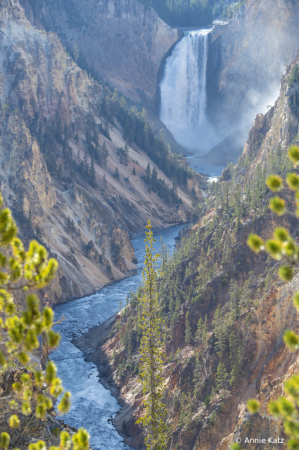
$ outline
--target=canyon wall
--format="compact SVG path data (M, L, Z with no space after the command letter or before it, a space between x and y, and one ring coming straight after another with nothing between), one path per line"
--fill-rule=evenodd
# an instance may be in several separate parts
M25 241L36 238L47 246L49 252L59 260L60 270L47 295L48 300L53 303L89 294L114 280L118 280L134 271L136 260L129 238L144 228L146 221L151 218L153 225L158 227L191 220L193 205L189 194L178 189L178 194L182 200L180 205L172 205L150 190L143 180L149 163L166 186L172 186L172 182L141 148L125 139L123 127L110 115L111 124L103 115L107 108L105 100L109 90L89 77L66 52L56 34L38 30L27 19L23 8L17 0L0 0L0 101L1 105L0 116L1 125L0 138L0 183L5 202L12 210ZM111 19L119 16L119 9L111 6L113 1L101 6ZM104 151L106 160L94 160L94 155ZM126 161L121 161L120 150L126 148ZM131 13L137 19L140 10L137 6ZM156 39L159 34L159 22L156 17ZM152 51L158 61L160 53L157 49ZM200 182L205 183L202 177L196 177ZM147 29L146 19L143 25Z
M81 1L73 0L52 0L43 3L33 0L22 0L28 17L34 25L56 33L71 54L75 55L76 60L86 65L92 73L106 81L132 99L152 102L155 96L157 76L161 62L168 51L179 38L180 33L163 22L152 8L147 8L141 3L136 0L85 0Z

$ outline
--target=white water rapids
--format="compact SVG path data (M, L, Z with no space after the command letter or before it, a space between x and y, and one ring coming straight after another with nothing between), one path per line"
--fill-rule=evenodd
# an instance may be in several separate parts
M184 37L175 47L173 51L166 61L164 76L160 84L161 94L161 102L160 117L162 121L181 145L191 148L204 147L200 143L203 137L202 131L206 128L206 108L207 98L206 85L208 54L209 33L212 29L205 29L186 32Z

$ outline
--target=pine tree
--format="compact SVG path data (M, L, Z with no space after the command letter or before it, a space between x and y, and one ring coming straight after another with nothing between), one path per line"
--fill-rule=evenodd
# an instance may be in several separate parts
M115 170L115 172L113 176L118 180L120 179L120 177L118 167L116 167Z
M133 167L132 173L135 177L136 174L136 170L135 167Z
M197 325L197 328L195 336L195 340L199 343L201 343L202 339L203 329L204 323L202 319L203 318L200 318Z
M216 386L218 391L225 388L227 381L228 375L224 363L220 361L220 362L217 368L216 381Z
M230 356L231 366L231 371L230 375L231 377L230 382L231 386L235 384L238 379L240 373L240 369L242 357L241 352L241 347L238 340L233 331L230 332L229 339Z
M186 315L185 324L185 340L186 344L189 344L191 342L192 336L191 328L189 318L189 310Z
M84 173L87 174L88 174L89 170L89 164L88 159L87 152L86 150L84 155L83 162Z
M106 176L104 173L103 178L104 187L106 190L107 186L107 181Z
M96 175L94 163L94 158L92 155L91 160L91 165L89 171L90 184L95 187L96 185Z
M146 176L145 180L147 184L150 184L151 178L151 169L149 163L148 164L146 170Z
M224 324L224 320L222 310L219 304L218 305L214 315L214 319L213 321L215 329L215 334L216 342L215 347L216 347L219 358L222 358L223 354L225 350L226 342L226 330Z
M140 379L142 386L144 398L143 403L145 411L142 417L136 423L142 423L145 428L146 434L146 445L148 450L163 450L166 448L168 439L167 437L165 420L166 416L166 408L162 401L164 386L164 380L162 376L163 356L162 343L160 338L162 321L159 317L159 307L157 281L160 274L157 266L158 254L153 254L154 249L153 245L155 241L152 231L151 223L149 220L147 224L146 240L146 247L145 266L143 272L143 285L142 296L140 300L140 306L142 313L140 324L142 331L142 335L140 349L141 357L140 372Z
M108 155L109 157L109 153L105 140L104 142L101 149L101 157L103 165L105 166L107 165Z

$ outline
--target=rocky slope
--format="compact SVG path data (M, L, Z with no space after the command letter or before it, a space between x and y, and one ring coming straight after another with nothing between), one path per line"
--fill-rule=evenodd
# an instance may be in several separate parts
M28 17L34 25L56 33L72 55L79 61L79 65L83 63L88 67L94 76L98 76L125 94L137 100L148 100L153 101L156 91L156 83L158 71L164 57L169 50L179 39L180 33L163 22L152 8L147 8L137 0L103 0L99 1L55 0L41 3L34 0L22 0Z
M165 263L160 287L161 303L165 325L163 332L165 359L164 373L167 385L165 393L171 449L228 450L233 441L241 439L242 447L254 450L262 448L287 449L282 424L271 419L267 413L267 402L282 394L284 380L298 370L298 352L290 353L283 344L282 337L286 328L298 329L298 317L293 306L292 297L298 287L299 275L286 285L279 280L277 274L279 264L264 254L254 255L246 244L249 233L255 232L268 239L277 224L287 227L294 238L298 236L298 220L289 214L280 219L269 212L268 203L271 195L264 185L267 175L274 172L283 175L293 167L285 156L290 143L298 143L299 108L298 101L299 84L289 82L291 66L283 79L279 98L267 114L257 116L239 163L226 169L219 183L212 185L201 219L184 237L176 254ZM134 423L141 412L142 395L136 374L139 360L137 351L139 343L137 296L133 295L128 306L115 318L108 323L92 329L77 342L86 353L88 359L96 362L100 372L124 403L124 408L114 422L127 438L127 442L135 448L143 445L142 429ZM262 409L258 415L252 416L246 412L246 401L255 396L261 401ZM282 194L291 208L292 196L286 189ZM267 439L264 445L259 440L246 443L246 439ZM299 64L299 55L291 65ZM278 438L285 441L278 444Z
M109 97L109 90L88 77L66 53L57 35L38 30L30 24L25 15L23 7L15 0L3 0L0 4L0 47L1 51L0 70L1 133L0 138L0 174L1 188L5 201L12 209L25 240L35 237L45 243L52 254L57 257L60 264L60 272L47 297L53 303L93 292L98 288L129 273L135 266L135 258L129 236L140 231L149 217L155 227L190 220L193 205L186 186L184 193L179 187L177 192L183 201L173 206L151 191L144 181L147 166L156 167L158 179L171 189L173 183L131 139L124 139L124 129L109 110L109 118L103 117L108 114L105 99ZM174 158L168 153L172 163L187 168L184 159ZM205 181L198 178L190 181L195 195L200 183ZM125 162L120 160L120 150L128 144ZM115 177L116 165L119 170L119 177Z
M278 95L280 79L285 67L286 61L290 61L296 56L299 34L297 25L299 16L299 5L297 1L281 0L276 1L268 0L249 0L238 11L233 19L224 25L216 25L210 35L210 41L207 82L208 96L208 108L211 119L216 122L219 126L223 125L226 133L231 122L235 128L245 125L250 126L257 112L267 112L266 106L273 104Z

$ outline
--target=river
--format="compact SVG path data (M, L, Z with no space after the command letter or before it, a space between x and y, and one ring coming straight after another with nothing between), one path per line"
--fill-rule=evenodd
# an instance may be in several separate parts
M65 316L63 323L55 327L62 335L60 347L51 355L58 368L58 373L63 382L64 387L72 393L72 406L70 412L62 418L71 426L86 428L91 436L91 445L94 449L107 450L120 450L129 447L124 444L121 437L108 419L119 411L120 406L110 392L101 385L97 368L94 364L84 361L82 352L72 344L72 340L82 334L95 325L103 322L113 315L118 309L120 300L125 304L127 294L131 291L135 292L140 283L145 250L144 245L144 235L135 238L132 242L138 262L138 269L135 275L113 284L102 289L96 294L69 302L55 307L55 320ZM174 247L176 238L183 225L178 225L167 229L153 231L157 241L154 249L159 252L161 247L160 235L163 239L163 243L171 252Z

